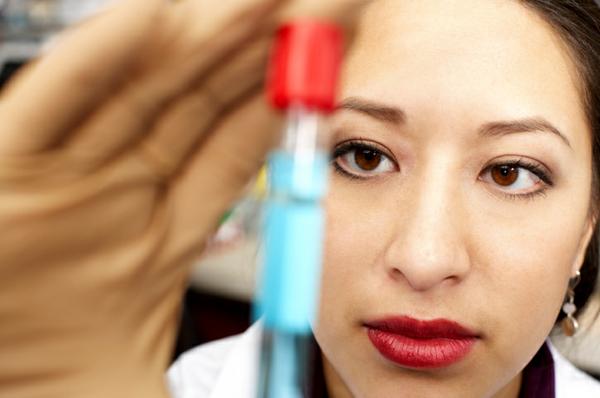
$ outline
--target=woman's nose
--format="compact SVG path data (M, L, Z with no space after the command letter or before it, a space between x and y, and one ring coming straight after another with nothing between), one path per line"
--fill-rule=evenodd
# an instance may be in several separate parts
M398 211L403 213L396 226L385 252L384 259L387 273L396 281L403 280L415 290L422 291L433 289L444 283L457 282L464 278L470 270L470 259L467 248L469 247L464 231L468 231L468 209L456 184L442 172L419 179L425 182L409 190L413 194L401 195L403 200Z

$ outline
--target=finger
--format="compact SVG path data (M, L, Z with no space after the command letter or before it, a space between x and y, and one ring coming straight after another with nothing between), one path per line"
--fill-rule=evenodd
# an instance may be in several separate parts
M330 0L326 1L318 0L294 0L282 7L277 17L280 24L293 18L308 17L333 21L345 28L351 33L354 28L363 8L375 0Z
M176 234L167 251L171 260L197 255L201 250L206 236L215 226L218 219L245 186L248 180L264 162L267 151L276 143L278 136L278 117L267 106L265 100L257 96L230 115L218 129L205 138L202 146L197 149L181 176L175 182L175 187L171 194L174 203L175 213L173 230ZM292 16L317 16L334 19L353 27L359 7L369 2L364 1L336 1L328 3L313 1L296 1L286 8L275 18L279 21L283 21Z
M163 130L172 123L161 123L162 119L173 120L183 113L188 114L194 109L198 110L194 121L198 126L207 125L233 95L227 92L227 85L236 87L232 91L237 92L256 81L257 75L261 75L265 61L255 56L250 57L242 56L242 61L247 61L249 66L234 62L236 73L224 72L230 70L231 58L240 58L238 53L256 53L255 46L245 49L243 45L255 39L263 21L280 1L276 0L261 0L259 5L253 4L250 8L238 11L220 26L215 26L214 31L209 33L204 32L205 37L198 37L198 31L194 34L175 31L161 39L169 52L154 56L156 65L145 77L135 84L131 84L119 95L96 114L67 144L68 151L76 157L85 157L99 164L124 150L155 129L155 124L164 125L158 129ZM264 38L259 46L265 59L269 43ZM182 19L174 17L171 24L180 27ZM188 9L178 9L178 16L188 15ZM212 87L211 79L218 81L217 87ZM231 80L221 83L224 74ZM210 91L216 93L206 98L205 94ZM186 26L195 26L189 20ZM184 131L189 135L190 129L177 131Z
M269 38L265 37L242 51L233 61L225 64L221 70L202 85L202 89L191 93L176 102L166 113L157 124L154 130L142 144L141 150L145 155L149 155L157 173L166 178L172 176L183 165L190 154L201 144L203 139L222 115L229 113L251 96L261 92L264 84L264 71L266 66L270 44Z
M0 154L20 154L37 151L52 144L72 128L119 85L136 59L136 54L146 41L166 3L162 0L126 0L121 4L82 25L72 32L47 55L34 64L11 84L3 95L0 104L0 119L2 123L0 134Z
M165 253L169 259L181 260L198 254L207 236L214 228L219 218L246 185L250 177L256 173L265 160L266 153L278 142L281 117L270 109L262 95L256 95L232 113L193 155L183 172L174 183L173 189L170 193L174 211L173 218L175 237L169 244Z
M242 55L219 67L207 82L203 83L200 93L192 93L186 96L171 108L158 124L154 131L144 143L144 151L158 173L163 177L167 177L176 171L188 155L196 146L222 109L234 106L253 88L257 89L262 82L270 45L270 41L265 37L244 50ZM311 13L318 16L334 18L347 17L352 6L356 7L357 2L343 1L332 2L325 6L321 3L302 1L289 4L275 19L292 14L307 15Z

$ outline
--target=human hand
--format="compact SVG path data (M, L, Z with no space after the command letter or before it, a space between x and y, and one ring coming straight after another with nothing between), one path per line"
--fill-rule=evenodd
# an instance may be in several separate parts
M349 23L358 0L310 1L239 0L235 1L187 0L172 3L161 0L126 0L68 32L47 55L27 67L3 93L0 103L0 257L0 397L166 397L162 375L169 361L179 313L179 306L190 266L223 213L263 161L266 152L277 139L277 119L261 97L262 81L272 29L282 20L297 15L324 15Z

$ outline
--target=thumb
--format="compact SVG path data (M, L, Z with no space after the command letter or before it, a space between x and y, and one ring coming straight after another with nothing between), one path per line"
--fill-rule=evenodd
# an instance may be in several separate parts
M186 168L177 180L170 199L173 205L173 228L177 237L166 251L168 258L192 255L201 248L205 238L216 226L216 222L237 197L250 179L264 162L266 153L278 142L281 117L270 109L263 95L255 95L236 109L209 135L204 143L189 161Z
M256 95L226 116L217 129L211 132L178 178L171 199L174 204L174 231L178 234L169 252L177 257L184 253L192 254L201 248L205 238L216 226L216 222L247 183L249 179L265 161L266 154L278 141L281 122L280 117L268 107L267 102L262 95ZM363 6L372 0L330 0L326 2L319 0L297 0L286 2L273 19L279 23L292 19L306 17L329 19L341 24L348 32L352 32Z

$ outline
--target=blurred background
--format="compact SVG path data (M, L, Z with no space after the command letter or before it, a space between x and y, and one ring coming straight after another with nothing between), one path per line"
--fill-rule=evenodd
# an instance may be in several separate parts
M260 255L258 235L260 199L265 187L264 171L248 189L248 194L230 211L223 218L221 227L209 244L203 256L197 263L192 272L182 314L180 331L174 358L187 349L208 341L239 333L245 330L251 322L251 305ZM4 85L21 67L40 53L64 27L88 17L110 1L104 0L0 0L0 88ZM584 313L577 316L582 327L574 338L565 338L558 327L551 335L553 342L561 352L579 367L600 379L600 282Z

